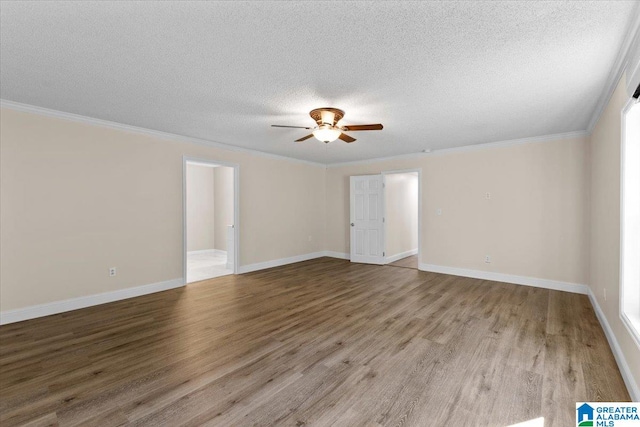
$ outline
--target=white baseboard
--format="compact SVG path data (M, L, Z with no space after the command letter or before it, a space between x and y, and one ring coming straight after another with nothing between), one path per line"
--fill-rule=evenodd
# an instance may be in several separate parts
M624 381L628 391L632 400L637 402L640 401L640 388L636 382L631 372L628 364L625 358L617 340L612 330L604 313L598 303L596 297L589 288L588 295L597 317L604 331Z
M226 256L227 252L227 251L216 249L203 249L205 250L188 251L187 254L190 255L201 254L206 253L210 253L218 255L222 255Z
M319 251L321 252L316 252L292 257L257 263L239 267L239 273L241 274L280 266L322 257L329 257L347 260L350 260L350 255L351 254L333 251ZM391 257L387 258L387 262L393 262L405 257L417 254L419 250L413 250L398 254Z
M350 258L350 254L346 253L337 252L333 251L324 251L324 256L341 259L344 259L349 260Z
M309 260L322 257L329 257L349 260L350 254L331 251L320 251L317 252L279 259L259 263L251 264L239 267L239 274L247 273L251 272L285 265Z
M239 273L242 274L285 265L309 260L325 256L325 254L322 250L321 252L317 252L306 254L285 258L268 261L257 263L247 265L239 266Z
M0 325L8 324L84 308L116 301L176 288L185 285L184 279L180 278L162 282L93 295L75 298L0 312ZM348 259L348 254L333 252L321 251L297 256L248 265L239 267L239 273L246 273L327 256L338 258ZM201 253L211 251L217 251L226 253L225 251L208 249L210 250L192 251L188 253Z
M179 278L166 281L103 293L75 298L43 304L26 307L24 308L0 312L0 325L8 324L65 312L107 303L144 295L184 286L184 278Z
M468 277L507 283L536 287L588 295L589 289L588 285L553 280L499 273L476 270L427 264L419 263L419 270L459 276Z
M396 254L397 255L389 256L385 257L385 262L386 264L394 262L407 257L410 256L418 254L418 250L417 248L412 250Z

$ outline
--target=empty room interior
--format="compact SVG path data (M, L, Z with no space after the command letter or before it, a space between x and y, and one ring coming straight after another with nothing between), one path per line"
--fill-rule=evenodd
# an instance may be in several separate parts
M593 410L600 402L633 405L640 396L640 1L219 2L199 1L0 1L0 424L4 426L434 426L553 427L639 424L597 424Z

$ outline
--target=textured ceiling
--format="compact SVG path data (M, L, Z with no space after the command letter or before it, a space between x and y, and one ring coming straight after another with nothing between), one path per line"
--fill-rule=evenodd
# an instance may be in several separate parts
M586 129L639 2L624 1L484 2L227 2L40 2L1 2L0 13L0 95L3 99L322 163L343 162ZM307 111L324 105L346 110L345 124L384 123L384 131L351 133L359 140L351 145L339 141L326 145L312 138L299 145L292 141L305 134L304 130L270 128L269 124L314 125Z

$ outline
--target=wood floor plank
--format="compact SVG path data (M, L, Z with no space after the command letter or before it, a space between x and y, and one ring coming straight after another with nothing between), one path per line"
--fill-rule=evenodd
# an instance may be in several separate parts
M23 424L23 427L55 427L59 426L55 411L54 413L49 413Z
M618 401L630 399L606 339L588 299L582 295L419 271L415 269L358 264L327 258L323 258L237 276L226 276L168 291L0 327L0 422L1 426L54 425L225 426L229 425L408 426L440 425L503 426L542 416L548 426L572 425L575 401L587 400Z

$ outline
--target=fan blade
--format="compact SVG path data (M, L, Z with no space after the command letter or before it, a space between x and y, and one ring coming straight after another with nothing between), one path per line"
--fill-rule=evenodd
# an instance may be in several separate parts
M355 141L357 140L353 138L348 135L341 133L339 137L338 138L348 143L350 143Z
M299 139L295 140L295 142L301 142L314 136L312 135L314 134L310 134L306 136Z
M341 127L346 131L355 131L374 130L382 130L384 125L380 124L368 124L366 125L345 125Z
M271 125L272 127L287 128L293 128L308 129L312 129L312 127L296 126L278 125Z

